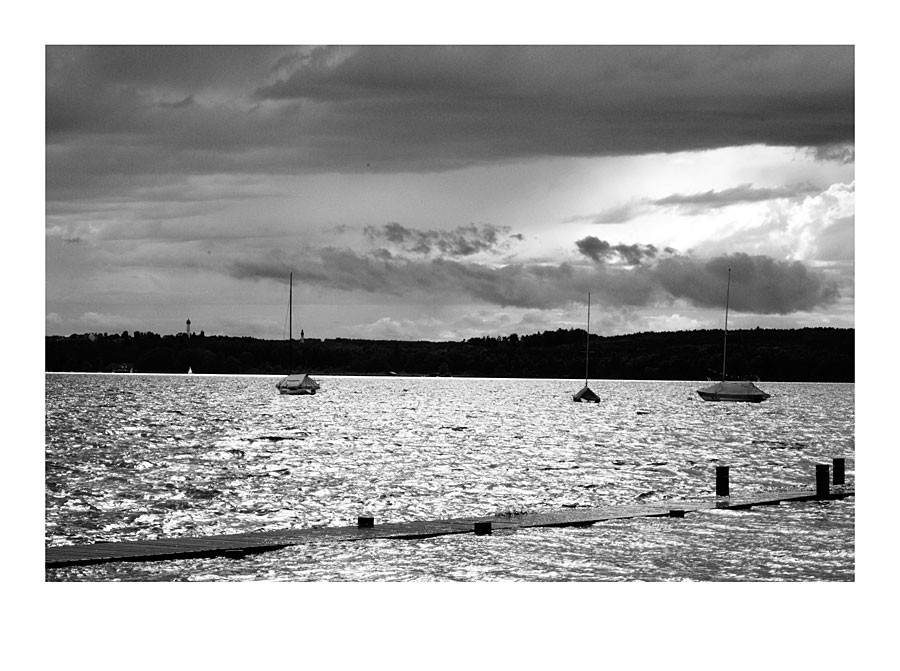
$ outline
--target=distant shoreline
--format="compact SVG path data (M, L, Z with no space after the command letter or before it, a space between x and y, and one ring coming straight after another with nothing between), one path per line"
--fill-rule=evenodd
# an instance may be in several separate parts
M525 380L546 379L556 381L583 383L583 378L534 378L512 377L487 377L471 375L458 375L444 376L417 374L399 375L394 376L374 373L364 374L343 373L339 374L317 374L315 379L367 378L407 380L422 379L459 380ZM186 376L186 373L165 373L137 372L125 374L106 372L54 371L42 371L46 375L76 375L93 376L122 375L166 377ZM709 379L671 379L659 380L643 379L639 380L614 378L592 377L590 381L592 385L598 382L681 382L691 384L709 383ZM194 373L191 377L235 377L262 378L276 380L283 377L284 373ZM855 381L844 382L840 381L766 380L766 384L805 384L854 385Z
M584 329L562 329L529 335L473 338L465 341L394 341L336 338L288 342L244 337L142 333L45 336L45 372L187 373L269 375L285 374L291 360L294 370L318 375L584 379L586 335ZM855 329L822 327L798 329L753 329L729 331L727 377L793 382L855 382ZM591 336L588 377L595 379L700 381L720 378L722 361L722 330L700 330L671 332L649 332L618 336Z

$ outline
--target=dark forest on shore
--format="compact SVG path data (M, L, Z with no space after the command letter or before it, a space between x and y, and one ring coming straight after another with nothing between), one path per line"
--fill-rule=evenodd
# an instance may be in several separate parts
M481 337L458 342L394 341L354 339L311 339L288 341L200 334L161 335L149 332L110 334L83 334L45 337L45 370L49 372L96 372L185 373L190 367L194 373L258 374L285 374L292 358L294 371L316 374L378 375L437 375L442 376L584 378L586 335L583 329L558 330L523 336ZM786 329L757 329L728 332L727 377L779 381L854 382L854 329L820 328ZM723 336L721 329L669 332L648 332L617 336L590 336L590 379L704 380L721 377Z

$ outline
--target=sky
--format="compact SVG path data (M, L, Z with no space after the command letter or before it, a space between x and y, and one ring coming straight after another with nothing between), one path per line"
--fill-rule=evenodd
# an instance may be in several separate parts
M727 277L731 268L729 328L855 327L855 52L853 45L693 46L456 45L282 46L80 46L50 43L45 52L45 331L49 335L95 332L184 332L187 318L196 333L286 339L289 277L293 272L293 335L410 340L450 340L585 327L590 293L592 333L606 335L723 327Z

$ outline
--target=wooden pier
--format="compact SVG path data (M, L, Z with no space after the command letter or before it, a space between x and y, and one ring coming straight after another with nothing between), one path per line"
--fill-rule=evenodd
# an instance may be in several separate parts
M54 568L123 561L152 561L193 558L226 557L238 559L251 554L280 549L314 540L329 539L339 541L374 539L419 539L444 535L470 533L478 535L536 527L586 526L609 520L645 517L683 517L687 513L710 509L745 510L756 506L773 505L784 503L841 499L855 495L855 490L842 486L830 487L829 482L817 479L817 490L759 493L741 497L720 494L722 487L727 491L727 471L717 473L717 496L713 499L697 501L669 501L660 503L569 509L540 513L498 515L426 521L374 524L373 517L359 517L357 526L292 529L200 537L165 538L154 540L97 543L93 544L46 547L45 568Z

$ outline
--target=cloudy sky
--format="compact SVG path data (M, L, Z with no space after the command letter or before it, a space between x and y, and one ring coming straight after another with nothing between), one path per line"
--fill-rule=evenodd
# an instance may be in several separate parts
M208 334L285 338L289 272L294 274L294 325L308 336L439 340L584 327L587 293L591 292L591 331L606 334L722 327L727 269L732 268L730 327L855 326L854 48L850 46L381 46L282 46L50 46L46 48L46 334L185 330L185 319Z

